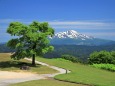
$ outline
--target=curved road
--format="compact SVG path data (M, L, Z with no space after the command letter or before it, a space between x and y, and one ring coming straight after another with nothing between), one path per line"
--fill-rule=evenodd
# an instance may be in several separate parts
M54 66L51 66L47 64L42 62L36 61L37 64L41 64L42 65L47 66L58 71L59 71L59 73L49 74L38 74L26 73L22 73L18 72L20 73L14 72L4 71L0 71L0 86L8 86L9 84L23 82L32 80L47 79L49 77L54 77L56 75L60 74L69 73L70 71L69 70L65 70L65 69ZM32 61L31 60L31 59L26 58L26 60Z

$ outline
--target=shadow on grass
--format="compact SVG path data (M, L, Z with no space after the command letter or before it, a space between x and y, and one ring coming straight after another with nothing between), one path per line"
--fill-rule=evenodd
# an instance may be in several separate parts
M10 67L18 68L22 67L24 65L31 67L40 67L42 65L38 64L37 64L34 66L30 63L17 61L2 61L4 62L0 62L0 68L12 68Z

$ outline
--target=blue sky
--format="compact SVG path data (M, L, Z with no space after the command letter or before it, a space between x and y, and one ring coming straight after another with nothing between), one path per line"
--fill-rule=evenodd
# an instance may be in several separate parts
M54 28L56 33L61 31L72 30L70 29L78 31L80 33L93 36L99 38L114 40L115 40L115 0L0 0L0 42L5 42L11 38L13 38L5 32L10 22L17 21L22 22L26 24L28 24L35 20L41 22L45 22L43 21L49 22L50 25Z

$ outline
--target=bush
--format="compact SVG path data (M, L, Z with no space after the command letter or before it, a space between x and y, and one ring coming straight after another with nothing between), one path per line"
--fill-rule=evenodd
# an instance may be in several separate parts
M106 64L109 63L109 64L114 64L115 63L115 57L113 56L114 54L112 52L107 52L107 51L93 52L92 54L90 54L89 62L90 64L102 64L102 63L106 63ZM112 54L113 54L113 55Z
M91 66L98 68L107 70L112 71L114 71L115 73L115 65L111 64L94 64Z
M74 62L80 62L80 60L77 60L79 59L71 55L62 55L61 58Z
M111 54L113 57L112 63L115 64L115 51L112 51Z

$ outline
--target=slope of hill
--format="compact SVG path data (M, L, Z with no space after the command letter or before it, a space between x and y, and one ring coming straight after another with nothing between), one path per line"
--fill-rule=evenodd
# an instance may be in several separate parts
M55 37L50 37L49 40L50 38L50 43L54 45L91 45L89 46L98 45L102 45L106 44L113 43L115 44L115 41L108 40L96 38L91 36L86 36L88 35L81 34L76 31L72 30L68 30L70 31L56 33L54 36Z
M87 59L92 52L97 51L105 50L110 51L115 51L115 45L109 45L97 46L93 46L79 45L53 45L55 49L53 52L45 54L45 57L50 58L59 57L64 54L72 55L81 59L81 60L86 62L87 60Z
M41 86L115 86L115 73L113 72L111 72L95 68L94 68L90 66L77 63L73 63L69 61L62 59L47 59L38 57L37 60L43 62L47 63L47 64L63 68L69 70L71 70L71 72L67 74L63 74L56 76L55 77L56 80L60 80L57 82L53 80L55 79L38 80L40 81L36 80L27 82L19 83L12 85L10 86L27 86L27 85L31 86L35 85L36 86L40 85ZM66 84L65 82L71 82L74 83L72 82L76 83L72 85L73 84L68 83ZM60 81L64 81L64 82L60 82ZM77 83L79 84L76 84ZM84 84L86 85L83 85Z
M115 77L115 72L111 72L95 68L92 67L87 65L83 65L78 63L73 63L69 61L65 61L61 59L49 59L41 58L37 58L39 62L40 61L50 64L51 65L52 65L56 66L70 70L71 70L71 73L59 75L54 78L57 79L65 81L73 82L77 83L90 84L90 85L87 85L89 86L91 85L92 86L115 86L115 82L114 79L115 81L114 75Z
M14 52L14 50L7 47L6 44L7 43L1 43L0 46L0 53L5 53L10 52Z
M87 59L92 52L97 51L105 50L109 51L113 51L114 50L115 52L115 44L108 44L110 45L93 46L79 45L53 45L54 47L54 51L46 54L45 53L44 57L51 58L57 58L58 56L58 59L61 55L66 54L72 55L79 58L84 61L87 61ZM0 53L4 53L13 52L16 50L13 50L5 46L7 45L4 44L0 44Z

